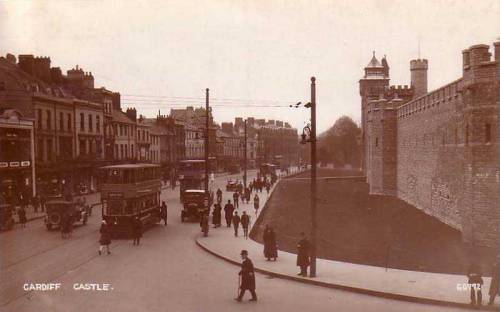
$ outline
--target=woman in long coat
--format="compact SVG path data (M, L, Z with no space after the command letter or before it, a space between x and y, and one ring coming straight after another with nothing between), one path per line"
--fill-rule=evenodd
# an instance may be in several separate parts
M270 226L266 225L263 236L264 246L264 255L268 262L269 261L270 261L272 257L274 261L276 261L277 255L277 251L276 236L274 231Z
M99 252L100 256L103 250L105 246L106 247L107 253L110 254L109 246L111 242L111 235L109 227L104 219L102 222L100 230L100 237L99 241L100 245Z
M215 227L219 227L221 224L221 211L222 209L220 204L218 203L217 202L214 206L213 214L212 218L212 222L214 226Z

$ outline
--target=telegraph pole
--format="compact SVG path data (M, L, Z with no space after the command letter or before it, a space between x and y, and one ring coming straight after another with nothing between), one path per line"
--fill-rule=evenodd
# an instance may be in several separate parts
M311 149L311 196L310 201L311 209L311 238L312 244L310 254L311 263L310 268L310 277L316 277L316 247L317 243L316 232L316 200L317 202L316 193L317 192L316 185L316 174L317 166L316 155L316 92L315 77L311 77L311 131L310 135Z
M245 119L244 124L244 172L243 181L245 189L246 189L247 183L247 119Z
M206 88L206 124L205 145L205 190L206 194L208 194L209 186L209 116L210 118L209 109L209 90L210 89Z

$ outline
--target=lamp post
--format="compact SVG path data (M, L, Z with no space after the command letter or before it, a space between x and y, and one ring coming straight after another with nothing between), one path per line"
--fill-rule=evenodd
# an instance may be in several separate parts
M310 234L311 238L310 261L311 259L310 270L310 277L316 277L316 260L317 230L316 213L317 191L316 179L317 175L316 146L316 92L315 77L311 77L311 101L303 106L311 109L311 123L304 127L301 137L301 144L311 143L311 179L310 190L311 194L310 199L310 207L311 229ZM300 106L301 102L300 102L295 105L296 108Z
M209 183L209 116L210 118L209 109L209 90L210 89L206 88L206 125L205 146L205 191L208 197Z
M246 190L247 182L247 119L245 119L244 124L244 174L243 179L244 187Z

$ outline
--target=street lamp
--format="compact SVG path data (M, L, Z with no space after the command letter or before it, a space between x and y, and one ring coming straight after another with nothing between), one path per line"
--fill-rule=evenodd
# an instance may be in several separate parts
M311 109L311 123L305 126L301 135L301 144L311 143L311 185L310 183L311 191L310 203L311 233L311 243L310 257L311 261L310 270L310 277L316 277L316 243L317 231L316 210L317 194L316 178L317 174L316 157L316 92L315 77L311 77L311 101L305 104L304 107ZM294 105L289 106L297 108L303 103L299 102Z

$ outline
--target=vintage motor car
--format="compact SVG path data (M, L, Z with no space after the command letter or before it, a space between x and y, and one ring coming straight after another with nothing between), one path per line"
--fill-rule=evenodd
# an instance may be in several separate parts
M86 225L88 217L85 208L72 202L61 199L55 199L47 202L46 204L46 208L45 225L48 230L61 226L61 222L65 217L69 217L72 223L80 222L84 225Z
M226 187L226 191L233 192L238 190L238 181L235 181L230 179L230 180L227 181Z
M11 230L13 227L15 223L13 216L12 210L12 206L8 204L0 202L0 231Z
M197 220L205 213L210 212L210 207L212 203L212 197L210 193L206 194L205 190L186 190L184 194L183 209L181 212L181 221L184 222L189 219L193 218Z

